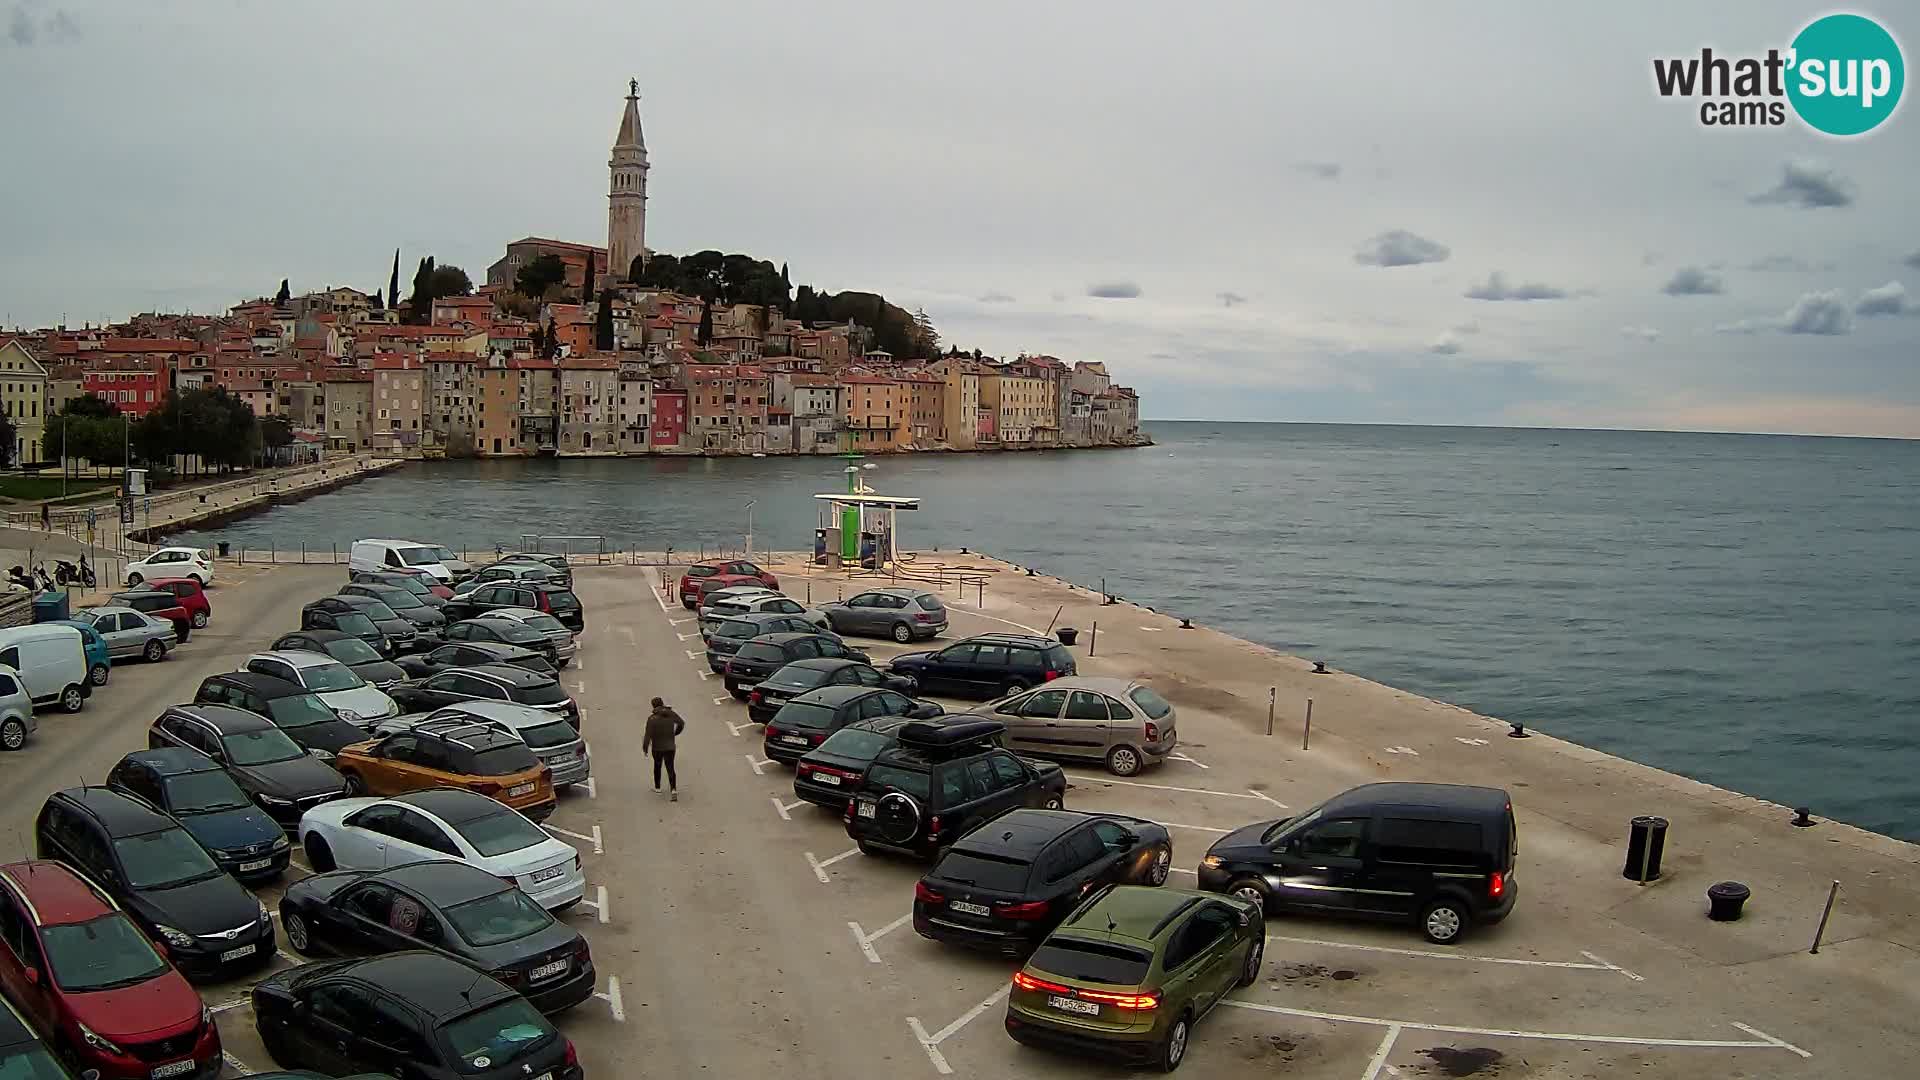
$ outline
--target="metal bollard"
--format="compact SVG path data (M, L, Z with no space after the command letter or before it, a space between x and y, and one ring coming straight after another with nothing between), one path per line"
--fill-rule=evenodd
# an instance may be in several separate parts
M1824 907L1809 953L1818 955L1820 944L1832 910L1834 906L1840 884L1839 880L1833 880L1830 886L1829 894Z
M1088 655L1091 657L1096 654L1097 642L1098 622L1096 620L1092 622Z
M1309 750L1310 744L1310 738L1313 703L1313 699L1308 698L1306 704L1305 723L1303 729L1303 738L1302 747L1303 751Z

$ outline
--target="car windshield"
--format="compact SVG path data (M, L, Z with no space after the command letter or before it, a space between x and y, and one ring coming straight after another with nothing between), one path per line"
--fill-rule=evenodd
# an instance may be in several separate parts
M565 626L552 616L544 614L525 616L522 621L525 626L543 633L568 632Z
M1319 819L1323 814L1322 807L1317 806L1298 816L1283 820L1270 827L1261 837L1262 843L1272 844L1296 834Z
M789 702L781 707L772 720L772 724L780 727L807 730L824 730L832 727L835 713L833 709L818 704L801 702Z
M711 577L716 575L719 572L717 567L695 565L691 567L687 570L687 576L694 579Z
M359 638L349 637L325 643L325 652L334 659L349 665L376 662L383 659L379 652Z
M870 761L891 742L890 736L871 731L855 729L843 729L829 737L818 749L819 753L832 754L847 758Z
M1025 889L1031 869L1031 863L1012 860L985 853L950 850L935 867L934 874L949 881L989 890L1005 892L1019 892Z
M302 681L307 688L316 692L327 692L357 689L368 684L344 664L334 662L307 666L301 669Z
M0 1052L0 1080L69 1080L72 1074L59 1065L53 1057L35 1042L22 1047L15 1047L11 1052Z
M183 829L176 827L152 833L113 840L114 848L126 876L125 885L131 889L161 889L204 879L222 872L199 843Z
M720 623L714 632L714 636L732 639L749 639L758 636L762 633L762 628L758 623L734 619L730 619Z
M221 741L229 762L236 765L249 766L292 760L304 756L304 752L279 727L261 730L242 732L224 736Z
M436 549L422 546L402 548L397 549L397 554L404 566L423 566L436 564L440 561L440 557Z
M233 809L250 806L250 802L231 777L223 771L210 770L167 777L163 780L167 809L176 816Z
M383 593L380 599L390 607L397 610L405 610L423 608L428 606L415 594L408 590L395 588L391 592Z
M824 684L831 676L831 672L814 667L790 665L779 670L763 685L771 685L783 688L803 688L810 689Z
M927 611L934 612L944 610L944 606L939 598L931 594L923 594L916 598L916 602L919 607Z
M1106 942L1094 942L1056 936L1051 938L1036 951L1029 962L1029 967L1041 972L1071 979L1125 986L1137 985L1146 978L1153 958L1146 951Z
M544 749L568 745L578 740L580 736L572 726L563 720L521 730L519 734L529 747Z
M928 773L887 765L876 765L867 773L867 786L883 790L890 789L898 790L916 798L924 804L930 798L930 778Z
M1129 691L1129 698L1151 718L1156 720L1165 717L1172 709L1171 705L1150 688L1139 686Z
M512 695L515 701L530 705L557 705L567 701L567 696L557 682L552 680L543 680L513 691Z
M490 896L452 906L446 909L448 919L462 938L475 947L490 946L522 938L545 929L554 922L547 912L516 888L508 888Z
M311 693L300 693L273 699L268 702L270 718L281 729L294 730L338 719L337 715L316 695Z
M514 644L536 643L545 644L546 638L544 634L528 625L503 619L489 621L496 625L494 629L495 635L504 642Z
M359 611L338 613L333 616L336 626L340 631L360 637L379 634L378 629L369 616Z
M783 660L785 655L779 646L767 643L749 642L741 647L736 654L737 659L745 661L770 661L778 663Z
M572 591L561 589L556 589L548 592L547 597L550 608L555 611L575 611L581 607L578 599Z
M41 930L54 980L61 989L70 992L98 991L134 985L157 977L168 971L167 964L143 934L121 913L115 912L81 923L46 926ZM11 1079L13 1072L0 1073ZM49 1077L66 1074L49 1072Z
M490 857L521 850L544 842L549 839L547 834L518 813L504 809L458 823L456 829L480 855Z
M392 621L400 619L396 611L380 600L366 597L356 597L355 607L370 618L376 621Z
M380 583L388 584L419 596L432 596L431 588L420 575L412 574L392 574L380 579Z
M512 1064L528 1049L555 1036L557 1031L526 999L516 996L447 1023L443 1028L444 1036L463 1072L478 1073Z
M441 562L460 561L451 549L444 546L435 546L431 549Z
M539 763L527 746L519 742L475 751L472 757L472 774L480 776L505 776L520 773L536 768Z

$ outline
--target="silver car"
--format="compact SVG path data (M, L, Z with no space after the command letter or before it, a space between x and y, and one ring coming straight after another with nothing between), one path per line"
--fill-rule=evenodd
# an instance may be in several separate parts
M485 724L520 738L551 771L553 785L557 789L588 781L591 775L590 750L579 732L563 717L557 717L553 712L509 702L477 699L445 706L425 714L408 714L375 725L374 734L379 737L405 730L425 721L453 718Z
M17 670L0 664L0 748L9 751L20 750L37 727L32 701Z
M975 715L1006 724L1006 749L1036 757L1101 759L1110 773L1123 777L1137 775L1146 765L1160 763L1178 747L1175 709L1151 688L1137 681L1110 677L1068 676L1019 692L976 710Z
M700 630L705 640L724 619L750 614L765 613L799 616L806 619L824 632L831 629L826 615L820 610L806 608L790 597L770 591L721 598L702 608L700 614Z
M159 620L131 608L116 604L82 609L73 613L73 621L87 623L106 641L112 660L140 657L150 661L162 660L175 642L176 630L172 622Z
M574 633L552 615L530 608L511 607L494 609L478 613L476 619L490 619L516 622L545 634L556 650L556 666L566 668L577 654L578 646Z
M846 599L822 605L821 611L825 614L831 629L837 633L889 637L901 644L921 638L933 639L948 628L947 608L936 593L922 589L903 587L886 587L860 593Z
M489 565L463 581L454 589L456 597L465 595L482 586L491 584L529 582L539 584L561 584L562 575L544 563L536 562L508 561Z

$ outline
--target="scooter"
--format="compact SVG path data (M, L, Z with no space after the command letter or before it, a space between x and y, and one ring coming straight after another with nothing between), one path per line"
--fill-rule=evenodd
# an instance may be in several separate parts
M44 591L53 591L57 588L55 582L42 563L34 566L34 574L39 582L38 587Z
M22 590L32 593L39 592L39 585L25 570L22 566L16 564L8 569L7 584L9 588Z
M63 587L71 583L77 583L87 588L93 588L97 583L96 573L82 554L78 565L63 559L57 561L54 577L56 582Z

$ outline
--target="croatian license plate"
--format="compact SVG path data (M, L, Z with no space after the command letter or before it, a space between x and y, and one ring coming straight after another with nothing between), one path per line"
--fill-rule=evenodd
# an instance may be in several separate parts
M196 1067L196 1063L192 1058L187 1060L171 1063L154 1068L149 1075L155 1080L192 1074Z
M1060 1011L1091 1016L1097 1016L1101 1010L1098 1003L1057 996L1050 996L1047 1001L1049 1006Z
M872 819L876 817L877 808L877 804L870 802L860 802L857 807L857 817Z
M546 868L533 872L530 876L530 880L536 883L554 879L558 877L564 872L565 868L564 864Z
M249 872L267 868L272 865L272 859L259 859L240 863L238 869L243 872Z
M780 740L783 744L804 746L807 745L807 739L800 736L782 736Z
M533 969L529 974L530 980L540 980L561 974L568 969L568 961L560 960Z
M824 785L837 786L841 783L841 777L834 775L815 772L811 777L814 781Z
M948 906L954 911L981 916L987 916L991 914L991 910L987 905L958 901L950 901Z
M519 796L531 793L535 790L537 784L529 782L509 788L507 794L510 796Z
M572 753L557 755L550 759L549 764L555 766L570 765L576 762L577 758Z
M553 1074L550 1072L546 1072L530 1078L530 1080L553 1080Z
M228 962L244 958L253 955L257 950L257 946L250 944L223 952L219 956L220 962Z

